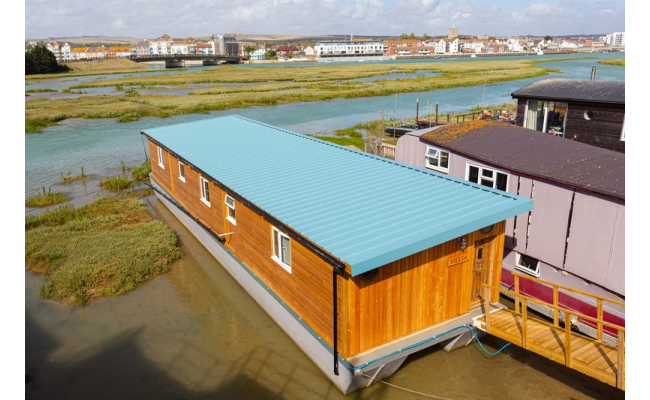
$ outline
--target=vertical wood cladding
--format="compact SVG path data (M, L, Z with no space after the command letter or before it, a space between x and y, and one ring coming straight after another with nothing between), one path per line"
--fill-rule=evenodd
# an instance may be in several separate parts
M378 268L378 275L368 283L361 276L351 277L348 271L338 278L338 331L339 351L342 357L348 357L470 311L475 241L487 238L492 245L488 272L494 285L499 285L504 242L505 222L500 222L488 233L484 235L477 231L467 235L467 248L460 251L458 238ZM272 224L254 210L236 201L236 225L226 220L225 193L210 181L210 208L201 201L199 174L191 165L185 165L185 182L179 179L179 160L164 149L165 170L157 166L157 145L149 141L150 154L154 155L152 175L181 205L217 234L231 232L224 245L243 262L314 330L327 344L333 345L332 266L296 240L291 241L291 274L272 259ZM454 261L449 259L461 256ZM493 302L499 297L496 293Z
M625 142L621 138L625 114L625 106L621 105L597 103L578 102L577 101L568 102L568 109L565 130L565 138L607 149L623 153L625 152ZM527 100L535 100L537 99L519 98L517 108L516 125L523 126L524 122L525 109ZM590 120L585 118L585 113L590 111L592 116Z

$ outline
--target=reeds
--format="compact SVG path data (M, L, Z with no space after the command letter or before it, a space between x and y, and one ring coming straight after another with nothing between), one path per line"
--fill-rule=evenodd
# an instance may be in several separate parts
M68 195L64 193L60 192L52 192L50 186L46 192L45 187L41 188L43 189L38 189L38 194L34 196L27 198L25 202L25 206L30 207L41 207L48 206L61 203L68 200Z

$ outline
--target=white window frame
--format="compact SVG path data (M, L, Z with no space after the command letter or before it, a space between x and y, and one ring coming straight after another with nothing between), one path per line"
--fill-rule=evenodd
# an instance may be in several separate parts
M526 255L526 256L537 260L537 264L535 266L535 271L532 270L521 264L521 256L522 254L518 252L515 252L515 269L519 270L525 273L535 277L539 277L540 275L540 261L537 259L531 256Z
M550 101L537 100L533 99L528 99L530 100L526 100L524 115L523 127L526 127L527 120L529 107L529 101L543 102L543 107L544 117L543 124L541 132L546 133L547 127L548 110L548 106ZM563 102L553 101L551 102L558 103L562 103L566 104L565 118L564 118L562 130L562 135L559 137L566 137L566 124L568 117L568 102Z
M165 169L164 162L163 151L161 147L159 146L157 147L158 157L158 164L160 168Z
M624 119L622 130L620 141L625 141L625 116Z
M291 238L287 235L278 229L272 226L272 259L288 272L292 274L291 259ZM289 241L289 264L286 263L281 259L282 255L281 242L282 244L282 238L287 238ZM276 249L278 254L276 256ZM276 239L276 233L277 235L277 242Z
M497 183L496 174L498 173L506 175L506 188L503 192L507 192L509 185L510 174L494 168L482 166L481 164L466 163L466 169L465 180L469 181L469 175L470 167L474 167L479 168L479 182L475 183L481 186L488 187L488 186L482 184L481 179L483 176L483 170L489 170L493 172L493 178L491 179L487 178L487 180L492 180L493 186L492 184L492 189L497 190L502 190L496 188L496 181Z
M207 194L208 192L208 198L210 194L209 191L209 181L201 176L200 177L200 185L201 201L209 207L211 207L211 205L210 201L206 198L205 193L205 186L203 185L208 185L208 189Z
M430 169L445 173L445 174L449 173L450 155L449 151L443 150L433 146L427 146L425 154L425 166ZM441 153L443 152L447 154L447 160L448 167L446 168L440 166L441 158ZM430 157L438 159L438 165L430 164L429 159ZM433 157L429 155L429 150L433 150L437 151L437 157Z
M186 182L184 170L185 164L180 161L179 162L179 180L183 181L181 182Z
M224 199L224 203L226 206L226 219L232 224L236 226L236 218L232 217L230 214L230 210L232 210L234 214L235 210L235 199L227 194L225 194ZM228 202L228 198L232 201L232 205L231 206Z

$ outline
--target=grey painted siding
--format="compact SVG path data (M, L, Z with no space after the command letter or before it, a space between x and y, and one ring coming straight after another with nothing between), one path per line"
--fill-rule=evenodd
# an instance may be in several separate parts
M541 271L565 271L566 275L554 272L551 276L543 272L540 278L594 292L594 286L586 288L585 280L601 286L604 295L612 295L611 291L620 296L625 296L624 273L625 265L624 204L602 197L514 174L509 175L508 192L534 199L533 212L523 214L506 221L506 254L511 254L512 259L510 265L514 267L514 250L540 260ZM419 137L406 135L397 142L396 160L402 162L424 168L427 144L421 141ZM500 170L484 163L476 162L464 156L450 152L450 176L465 179L467 162ZM567 244L567 229L570 220L570 239ZM583 284L568 284L577 280Z

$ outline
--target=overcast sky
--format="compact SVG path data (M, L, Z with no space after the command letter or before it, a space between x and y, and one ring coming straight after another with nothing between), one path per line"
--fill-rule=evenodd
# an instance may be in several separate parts
M369 35L397 35L404 33L443 35L452 24L458 28L459 34L484 35L555 35L605 33L625 30L625 0L551 0L547 1L505 0L480 1L476 0L101 0L26 0L25 38L69 37L86 35L129 36L144 38L154 38L166 33L173 37L202 36L219 33L293 34L302 35L346 34Z

